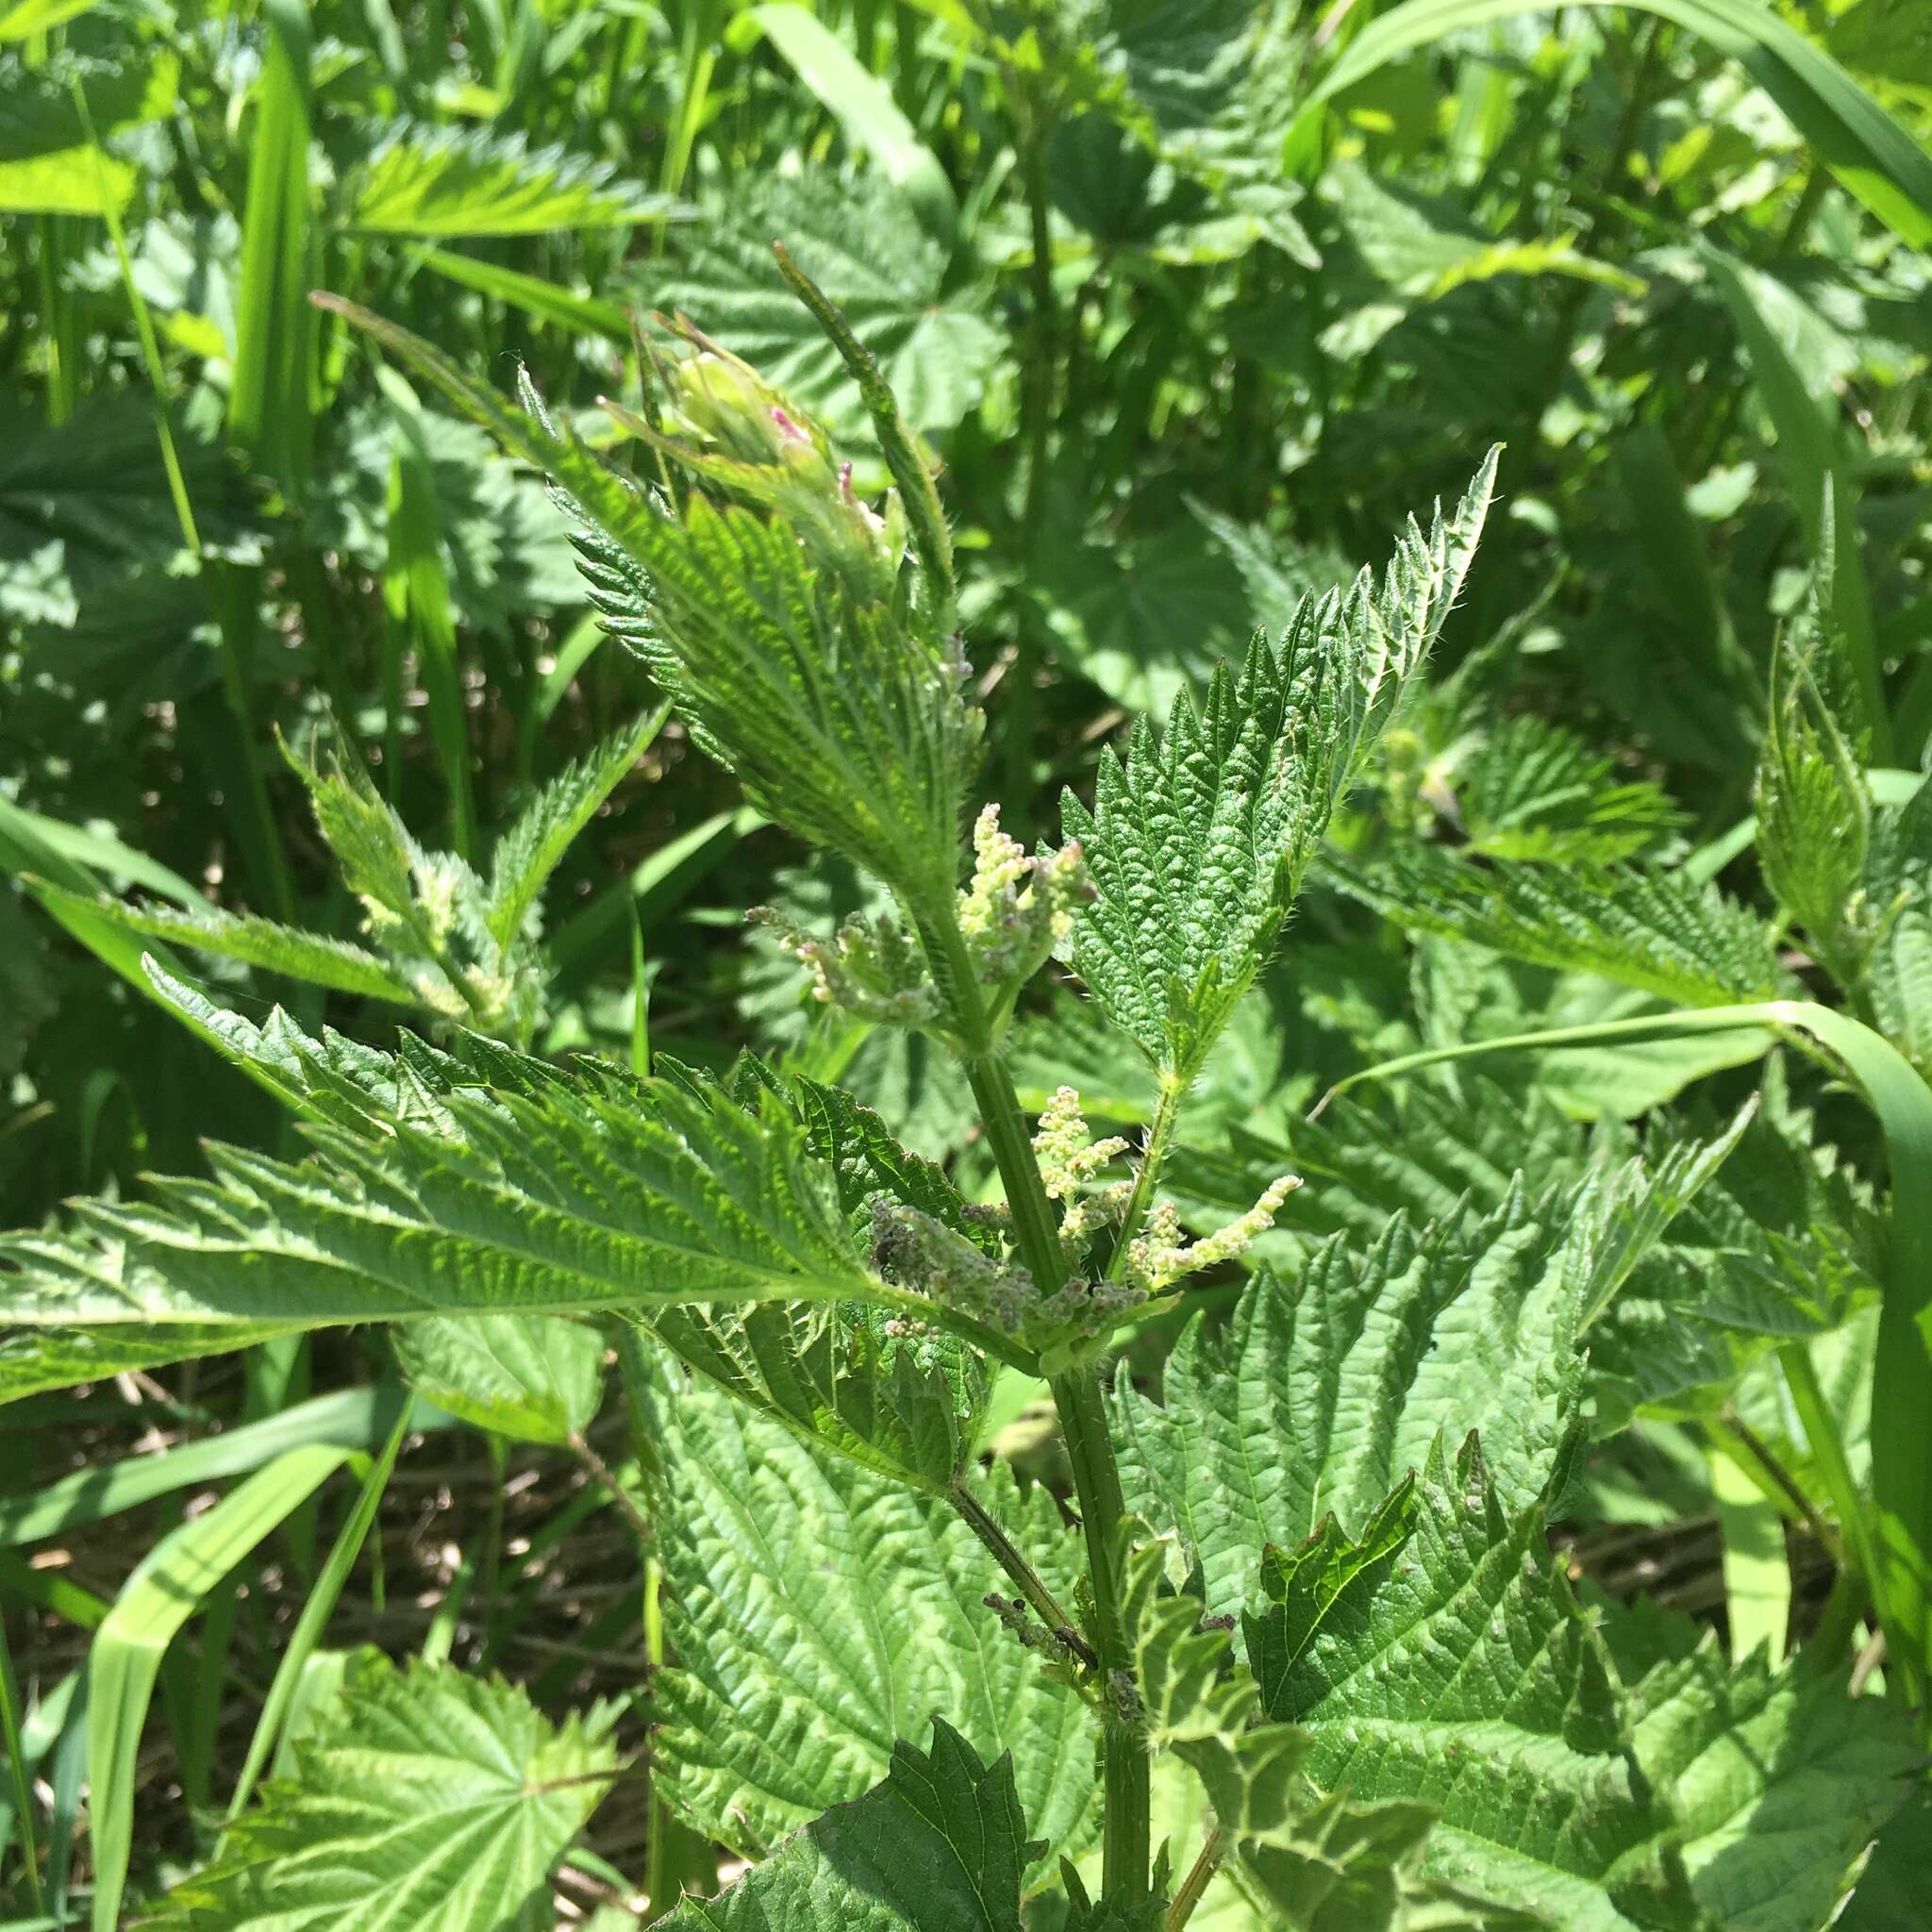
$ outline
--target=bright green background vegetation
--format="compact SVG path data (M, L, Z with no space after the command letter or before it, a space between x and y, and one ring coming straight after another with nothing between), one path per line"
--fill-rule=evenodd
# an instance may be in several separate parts
M892 1927L1042 1926L1716 1926L1880 1932L1930 1919L1932 1623L1932 11L1919 1L824 0L817 7L697 0L0 0L0 1925L243 1927L293 1902L316 1927L623 1927L781 1845L734 1904L675 1922L822 1932L858 1922L868 1860L965 1874ZM668 483L649 437L682 314L823 423L867 502L898 483L935 636L958 623L986 735L914 691L916 759L849 764L803 800L818 740L742 729L751 684L684 682L617 544L577 558L573 525L613 526L586 452ZM1125 1226L1164 1195L1196 1242L1302 1176L1256 1244L1125 1324L1105 1396L1083 1335L1007 1331L975 1301L934 1365L821 1310L916 1301L854 1237L869 1189L921 1215L966 1285L1002 1257L980 1209L1031 1164L1024 1124L1067 1085L1096 1135L1152 1142ZM1082 837L1097 896L1054 967L920 1008L957 828L989 797L1028 848ZM1092 1714L1114 1690L1049 1630L1067 1605L1129 1678L1177 1900L1132 1917L1150 1847L1102 1837ZM1388 560L1323 644L1350 697L1314 706L1250 639ZM884 977L822 1004L789 951L890 904L911 916ZM876 358L943 506L783 274L775 240ZM1066 1537L1054 1501L1111 1484L1155 1542ZM907 1642L861 1658L787 1621L803 1603L834 1638L898 1591ZM986 1606L1003 1537L1032 1557L1030 1650ZM1016 1251L1064 1273L1042 1195ZM790 1300L698 1307L747 1278Z

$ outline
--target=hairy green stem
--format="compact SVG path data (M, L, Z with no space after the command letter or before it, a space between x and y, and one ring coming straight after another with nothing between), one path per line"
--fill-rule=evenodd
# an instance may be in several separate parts
M1191 1917L1220 1864L1225 1850L1224 1833L1218 1826L1209 1830L1195 1861L1174 1898L1162 1922L1162 1932L1181 1932Z
M1163 1076L1153 1121L1104 1278L1117 1282L1124 1274L1129 1247L1153 1202L1154 1195L1178 1121L1185 1088L1182 1082Z
M1017 1546L962 1481L957 1477L947 1489L947 1499L999 1564L1049 1630L1068 1642L1090 1669L1097 1666L1098 1658L1080 1632L1078 1623L1060 1603Z
M1105 1833L1103 1854L1103 1898L1109 1903L1134 1907L1147 1899L1150 1847L1150 1782L1144 1736L1108 1709L1108 1692L1128 1671L1129 1656L1121 1612L1118 1535L1125 1503L1096 1369L1085 1366L1051 1379L1050 1385L1072 1470L1087 1555L1093 1615L1088 1636L1097 1660L1104 1712ZM1016 1246L1041 1296L1057 1293L1068 1278L1066 1259L1011 1075L996 1048L971 959L950 911L941 921L913 916L924 948L961 1043L960 1058L977 1103L981 1124L1006 1190Z
M834 346L860 391L889 469L897 486L908 530L933 601L933 622L942 635L952 632L957 621L957 590L952 541L932 475L901 417L895 396L869 349L859 341L843 314L794 261L781 242L773 250L782 275Z
M1093 1607L1092 1640L1101 1666L1103 1700L1128 1669L1129 1654L1121 1611L1117 1529L1125 1510L1117 1460L1113 1452L1097 1371L1086 1366L1049 1382L1074 1475L1087 1553ZM1104 1700L1103 1766L1105 1807L1102 1896L1106 1903L1132 1907L1147 1899L1150 1849L1150 1769L1144 1735L1138 1726L1108 1710Z

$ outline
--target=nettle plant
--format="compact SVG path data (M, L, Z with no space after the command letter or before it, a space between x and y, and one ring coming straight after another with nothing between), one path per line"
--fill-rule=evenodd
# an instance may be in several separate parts
M51 911L75 923L105 922L117 929L291 978L312 988L411 1008L436 1025L458 1024L525 1047L546 1016L547 967L542 945L543 891L571 845L648 746L668 715L662 708L612 735L541 788L495 842L487 876L458 852L426 849L379 791L353 749L287 758L309 794L317 831L362 911L367 943L347 941L255 915L148 901L135 904L39 881L37 891Z
M1401 535L1387 572L1319 599L1101 763L1091 805L1069 795L1058 848L1023 851L974 791L981 732L934 475L843 320L787 267L862 388L894 486L875 507L816 424L691 329L646 414L605 406L649 454L647 487L606 468L526 391L514 409L394 325L320 298L548 475L571 510L595 601L757 808L883 882L894 909L827 933L780 926L823 1000L942 1042L969 1079L1003 1198L974 1200L843 1091L744 1056L724 1079L680 1064L551 1066L475 1027L386 1052L222 1013L162 974L158 989L303 1110L316 1151L299 1164L216 1147L210 1179L162 1182L156 1205L86 1204L72 1230L12 1236L2 1250L10 1378L40 1387L336 1324L395 1323L402 1337L496 1324L498 1369L550 1330L614 1333L653 1462L648 1503L675 1660L650 1686L651 1771L668 1813L750 1863L727 1892L672 1911L670 1926L947 1932L1254 1925L1341 1929L1823 1927L1907 1788L1913 1737L1898 1701L1846 1698L1840 1664L1727 1663L1695 1627L1587 1610L1545 1535L1595 1418L1585 1347L1620 1292L1747 1234L1713 1177L1751 1135L1785 1145L1752 1108L1641 1158L1550 1157L1544 1172L1432 1219L1395 1212L1246 1277L1231 1324L1186 1327L1158 1400L1109 1368L1123 1335L1265 1240L1297 1178L1285 1158L1217 1224L1165 1188L1191 1087L1271 955L1328 826L1418 676L1469 569L1494 485L1492 458L1454 509ZM157 1908L164 1926L365 1923L405 1876L417 1924L546 1924L543 1883L618 1765L608 1710L556 1730L505 1684L365 1661L211 1859ZM1015 1002L1053 959L1153 1068L1158 1103L1141 1141L1092 1131L1075 1086L1024 1112L1008 1061ZM1073 1479L1070 1508L981 1455L993 1384L1012 1373L1045 1379ZM1373 1210L1370 1154L1341 1137L1339 1194ZM461 1792L445 1810L421 1802L430 1773ZM1440 880L1414 902L1453 927Z

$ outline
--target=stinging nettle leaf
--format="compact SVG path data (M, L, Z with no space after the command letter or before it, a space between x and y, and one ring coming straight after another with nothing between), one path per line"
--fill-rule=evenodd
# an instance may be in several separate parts
M1348 1790L1357 1802L1417 1801L1439 1808L1421 1870L1479 1897L1544 1915L1570 1932L1626 1932L1631 1926L1692 1932L1698 1918L1680 1862L1667 1845L1674 1821L1631 1757L1613 1674L1599 1641L1574 1605L1560 1567L1547 1554L1541 1510L1506 1513L1473 1440L1452 1458L1439 1445L1416 1488L1415 1529L1399 1552L1351 1576L1341 1598L1305 1643L1292 1641L1305 1619L1291 1578L1275 1577L1282 1598L1243 1621L1265 1710L1273 1720L1305 1725L1312 1740L1306 1773L1321 1790Z
M248 964L263 970L348 994L408 1006L418 1005L419 992L380 958L361 947L250 915L191 912L152 903L130 905L108 898L88 898L51 885L39 889L46 903L65 905L108 920L124 930Z
M1004 1755L989 1767L958 1731L936 1717L928 1753L903 1741L894 1746L884 1781L813 1821L713 1901L686 1900L662 1924L664 1932L1021 1932L1021 1874L1041 1848L1027 1840L1010 1758Z
M808 1150L789 1110L774 1097L748 1109L698 1077L639 1079L591 1063L568 1075L472 1035L457 1059L407 1041L397 1057L370 1055L346 1077L322 1045L288 1027L269 1052L286 1053L331 1117L309 1129L319 1155L296 1165L231 1146L209 1149L213 1179L158 1182L158 1206L79 1202L71 1232L22 1233L0 1239L0 1313L27 1326L236 1323L310 1326L434 1314L634 1310L694 1300L869 1299L930 1306L876 1281L855 1248L830 1170Z
M1305 1932L1528 1932L1548 1921L1424 1876L1422 1869L1437 1810L1411 1798L1359 1802L1345 1790L1324 1794L1303 1774L1316 1739L1302 1725L1262 1721L1257 1686L1246 1667L1233 1661L1227 1621L1203 1623L1200 1600L1166 1587L1165 1544L1130 1517L1124 1525L1122 1621L1128 1634L1137 1722L1152 1754L1173 1753L1199 1777L1224 1840L1233 1881L1270 1924L1286 1924ZM1349 1614L1350 1590L1403 1547L1413 1532L1414 1486L1406 1482L1376 1509L1361 1543L1351 1543L1328 1517L1317 1535L1292 1552L1269 1551L1264 1559L1267 1593L1280 1603L1291 1650L1298 1655L1331 1614Z
M175 1888L143 1924L166 1932L378 1932L401 1916L415 1932L542 1932L554 1923L548 1874L604 1796L616 1767L604 1715L554 1728L515 1687L443 1666L397 1667L366 1651L353 1659L339 1702L310 1739L295 1747L293 1774L268 1783L256 1806L240 1816L211 1864Z
M1683 817L1660 788L1646 780L1621 780L1614 759L1591 749L1574 734L1531 713L1505 721L1450 780L1470 849L1485 858L1557 864L1607 864L1633 857L1679 825Z
M1708 1631L1685 1655L1659 1662L1633 1688L1633 1743L1647 1774L1674 1794L1683 1824L1685 1862L1697 1901L1726 1932L1813 1932L1833 1923L1874 1836L1908 1796L1915 1752L1909 1723L1896 1703L1880 1697L1848 1697L1844 1673L1817 1673L1800 1657L1774 1670L1761 1651L1728 1666Z
M1764 921L1711 886L1661 868L1543 866L1521 861L1483 866L1438 847L1408 843L1374 870L1331 860L1328 874L1346 891L1402 927L1475 942L1509 957L1563 971L1585 971L1685 1006L1715 1006L1781 997L1786 982Z
M774 1303L741 1308L692 1307L665 1309L645 1324L686 1365L720 1390L813 1443L874 1472L939 1496L958 1477L977 1447L976 1421L985 1405L989 1379L984 1363L965 1345L946 1336L893 1334L891 1318L858 1302L830 1304Z
M512 451L549 475L575 523L591 600L684 712L698 742L738 774L753 806L809 839L860 862L931 918L949 913L958 875L965 779L974 760L983 720L964 695L966 667L952 635L936 632L932 614L949 588L924 583L923 596L906 604L891 514L882 520L854 497L823 433L746 368L708 349L678 365L686 412L697 426L690 442L672 441L624 411L624 420L703 479L723 480L719 502L692 489L678 513L607 468L574 439L555 432L526 383L522 411L475 384L432 345L339 297L313 298L391 349ZM767 518L763 507L778 501L791 513ZM730 500L734 490L761 508Z
M499 840L494 851L487 891L488 927L499 945L506 946L524 934L549 878L578 834L586 827L658 733L668 709L664 707L610 735L605 741L546 784Z
M683 1820L747 1857L760 1857L827 1807L858 1798L888 1772L894 1745L941 1717L987 1757L1009 1750L1020 1804L1045 1848L1025 1861L1037 1885L1062 1852L1078 1853L1098 1830L1097 1730L1082 1699L1042 1674L1038 1656L1008 1634L984 1598L1007 1580L956 1511L847 1460L816 1452L784 1427L674 1372L651 1399L665 1448L665 1472L657 1508L677 1665L657 1678L658 1789ZM981 1498L1062 1603L1073 1602L1078 1554L1050 1497L1036 1488L1023 1501L1003 1473Z
M1065 834L1081 841L1096 896L1076 924L1065 956L1112 1019L1134 1038L1168 1081L1187 1085L1271 947L1329 818L1436 639L1465 577L1494 487L1493 452L1449 519L1439 509L1426 537L1412 522L1380 584L1365 571L1349 591L1302 601L1276 648L1257 634L1238 675L1217 668L1199 709L1183 698L1159 734L1145 720L1136 726L1124 758L1102 757L1091 811L1069 792L1062 803Z
M1554 1204L1547 1222L1529 1208L1519 1181L1486 1218L1465 1207L1419 1234L1399 1215L1364 1254L1336 1237L1317 1250L1293 1286L1265 1269L1253 1279L1228 1327L1216 1333L1198 1318L1184 1333L1166 1366L1161 1404L1139 1393L1124 1373L1113 1392L1114 1427L1129 1507L1177 1535L1201 1573L1207 1607L1219 1614L1253 1606L1255 1555L1267 1543L1297 1546L1331 1514L1347 1533L1360 1534L1406 1473L1424 1466L1443 1430L1457 1440L1480 1427L1512 1507L1534 1501L1558 1473L1582 1391L1583 1366L1574 1347L1580 1291L1561 1231L1569 1213Z
M502 135L488 128L434 127L407 121L392 125L376 139L345 182L340 220L350 233L442 238L518 235L632 224L676 212L676 203L620 179L608 166L570 154L558 145L532 148L520 134Z
M522 1441L562 1445L580 1434L594 1417L602 1398L605 1342L596 1328L553 1316L472 1315L460 1317L434 1317L397 1325L391 1338L398 1363L410 1385L443 1409L481 1428Z

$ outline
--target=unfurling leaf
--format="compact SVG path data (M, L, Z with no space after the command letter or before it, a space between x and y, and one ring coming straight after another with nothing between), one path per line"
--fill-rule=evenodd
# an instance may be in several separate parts
M1065 828L1082 846L1096 897L1078 918L1065 956L1112 1019L1135 1039L1167 1081L1186 1086L1268 955L1328 820L1433 644L1462 584L1484 523L1496 472L1493 453L1447 521L1439 509L1427 536L1412 524L1380 584L1366 571L1347 592L1303 600L1275 646L1257 635L1238 674L1218 668L1199 709L1183 698L1159 734L1144 720L1136 725L1124 758L1102 758L1091 811L1070 793L1062 804Z
M890 884L921 917L945 918L957 882L965 779L975 758L982 719L965 697L966 666L956 636L932 622L943 587L902 584L904 521L890 494L882 516L858 500L822 429L743 366L701 343L699 371L680 379L690 406L680 437L663 438L641 418L624 418L695 480L675 507L609 471L575 439L553 428L527 387L522 410L472 382L444 355L392 325L333 296L316 298L392 350L508 447L550 475L577 525L588 584L615 634L640 651L705 748L737 773L753 805L812 841L845 854Z

